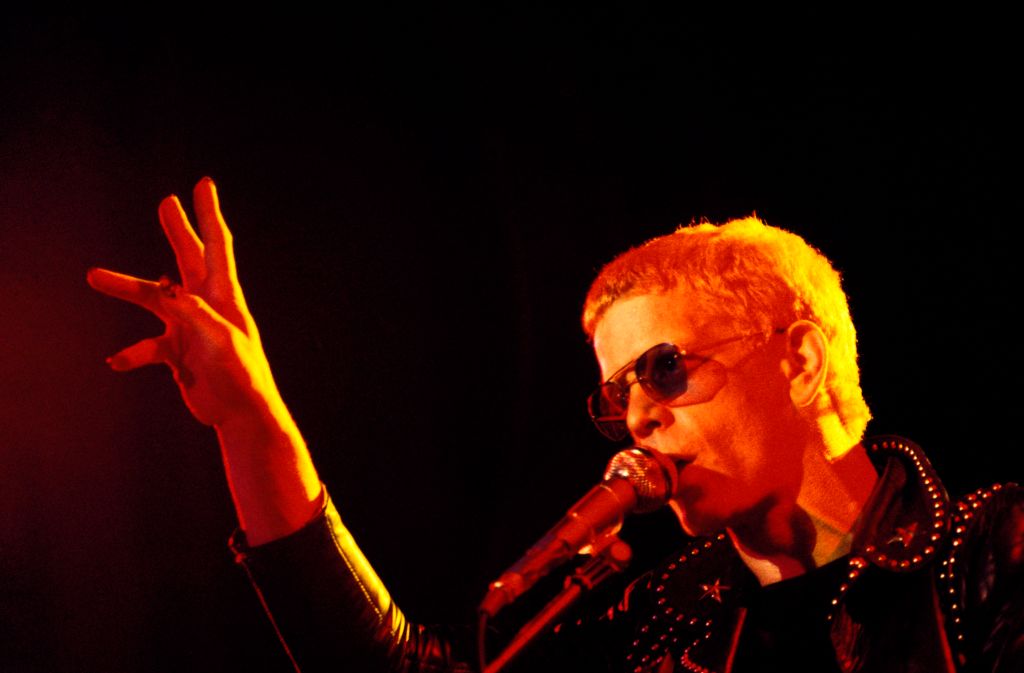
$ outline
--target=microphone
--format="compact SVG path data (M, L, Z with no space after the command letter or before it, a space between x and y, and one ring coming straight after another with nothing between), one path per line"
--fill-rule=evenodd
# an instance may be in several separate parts
M489 586L489 590L480 606L480 611L490 617L524 593L546 574L578 553L586 553L597 543L618 532L626 514L651 512L665 505L677 488L678 469L664 454L648 448L634 447L618 452L609 462L602 482L593 488L569 509L568 513L517 562Z

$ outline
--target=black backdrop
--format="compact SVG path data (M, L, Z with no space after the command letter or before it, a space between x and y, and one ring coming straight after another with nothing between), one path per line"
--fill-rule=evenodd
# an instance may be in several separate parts
M173 7L162 16L6 16L0 23L0 511L0 669L74 671L287 670L287 663L224 542L235 524L212 432L192 421L162 368L118 376L105 368L103 357L160 329L155 318L89 291L83 273L94 264L154 278L174 269L154 208L166 193L187 194L202 175L215 177L236 239L240 273L283 392L350 527L408 613L424 621L467 620L486 583L535 539L597 478L612 451L589 426L582 401L597 375L577 320L583 295L596 269L622 249L699 217L715 220L752 213L806 236L841 268L859 329L864 386L876 418L869 431L903 433L927 447L953 492L1015 477L1019 334L1013 321L1018 304L1015 66L1001 17L931 17L926 21L811 15L708 22L691 15L603 9L573 13L519 6L515 11L387 8L322 15L217 15L200 7ZM676 532L657 514L629 524L642 560L664 553Z

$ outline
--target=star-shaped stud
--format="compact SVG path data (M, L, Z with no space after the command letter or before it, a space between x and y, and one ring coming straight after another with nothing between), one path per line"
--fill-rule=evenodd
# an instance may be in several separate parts
M896 534L888 541L889 545L898 541L904 548L908 548L912 540L916 533L918 525L917 522L915 522L905 527L897 527L895 530Z
M731 589L731 587L726 585L721 584L721 580L717 578L710 584L699 584L703 592L699 600L702 600L709 597L722 604L722 599L721 592L727 590Z

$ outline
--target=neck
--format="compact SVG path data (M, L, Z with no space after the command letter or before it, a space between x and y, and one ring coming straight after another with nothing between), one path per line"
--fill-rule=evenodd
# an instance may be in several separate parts
M856 523L873 489L877 475L863 447L853 442L843 445L837 441L831 442L809 442L804 451L802 479L795 499L766 502L742 525L727 528L734 545L744 562L763 585L797 576L840 558L849 552Z

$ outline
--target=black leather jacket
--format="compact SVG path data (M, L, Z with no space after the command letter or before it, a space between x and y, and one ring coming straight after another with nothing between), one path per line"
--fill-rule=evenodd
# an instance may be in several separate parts
M919 447L898 437L884 437L865 443L881 476L859 521L850 553L828 584L833 585L822 610L839 671L902 672L992 671L1022 673L1024 662L1024 493L1014 484L982 489L953 504ZM240 533L231 542L239 562L246 570L297 669L311 671L469 672L476 657L466 630L420 626L406 620L328 501L321 516L293 535L257 548L247 548ZM560 647L570 653L566 670L618 670L631 672L710 671L726 673L734 664L750 591L756 591L756 583L724 534L693 541L685 550L631 584L619 605L594 620L562 629Z

